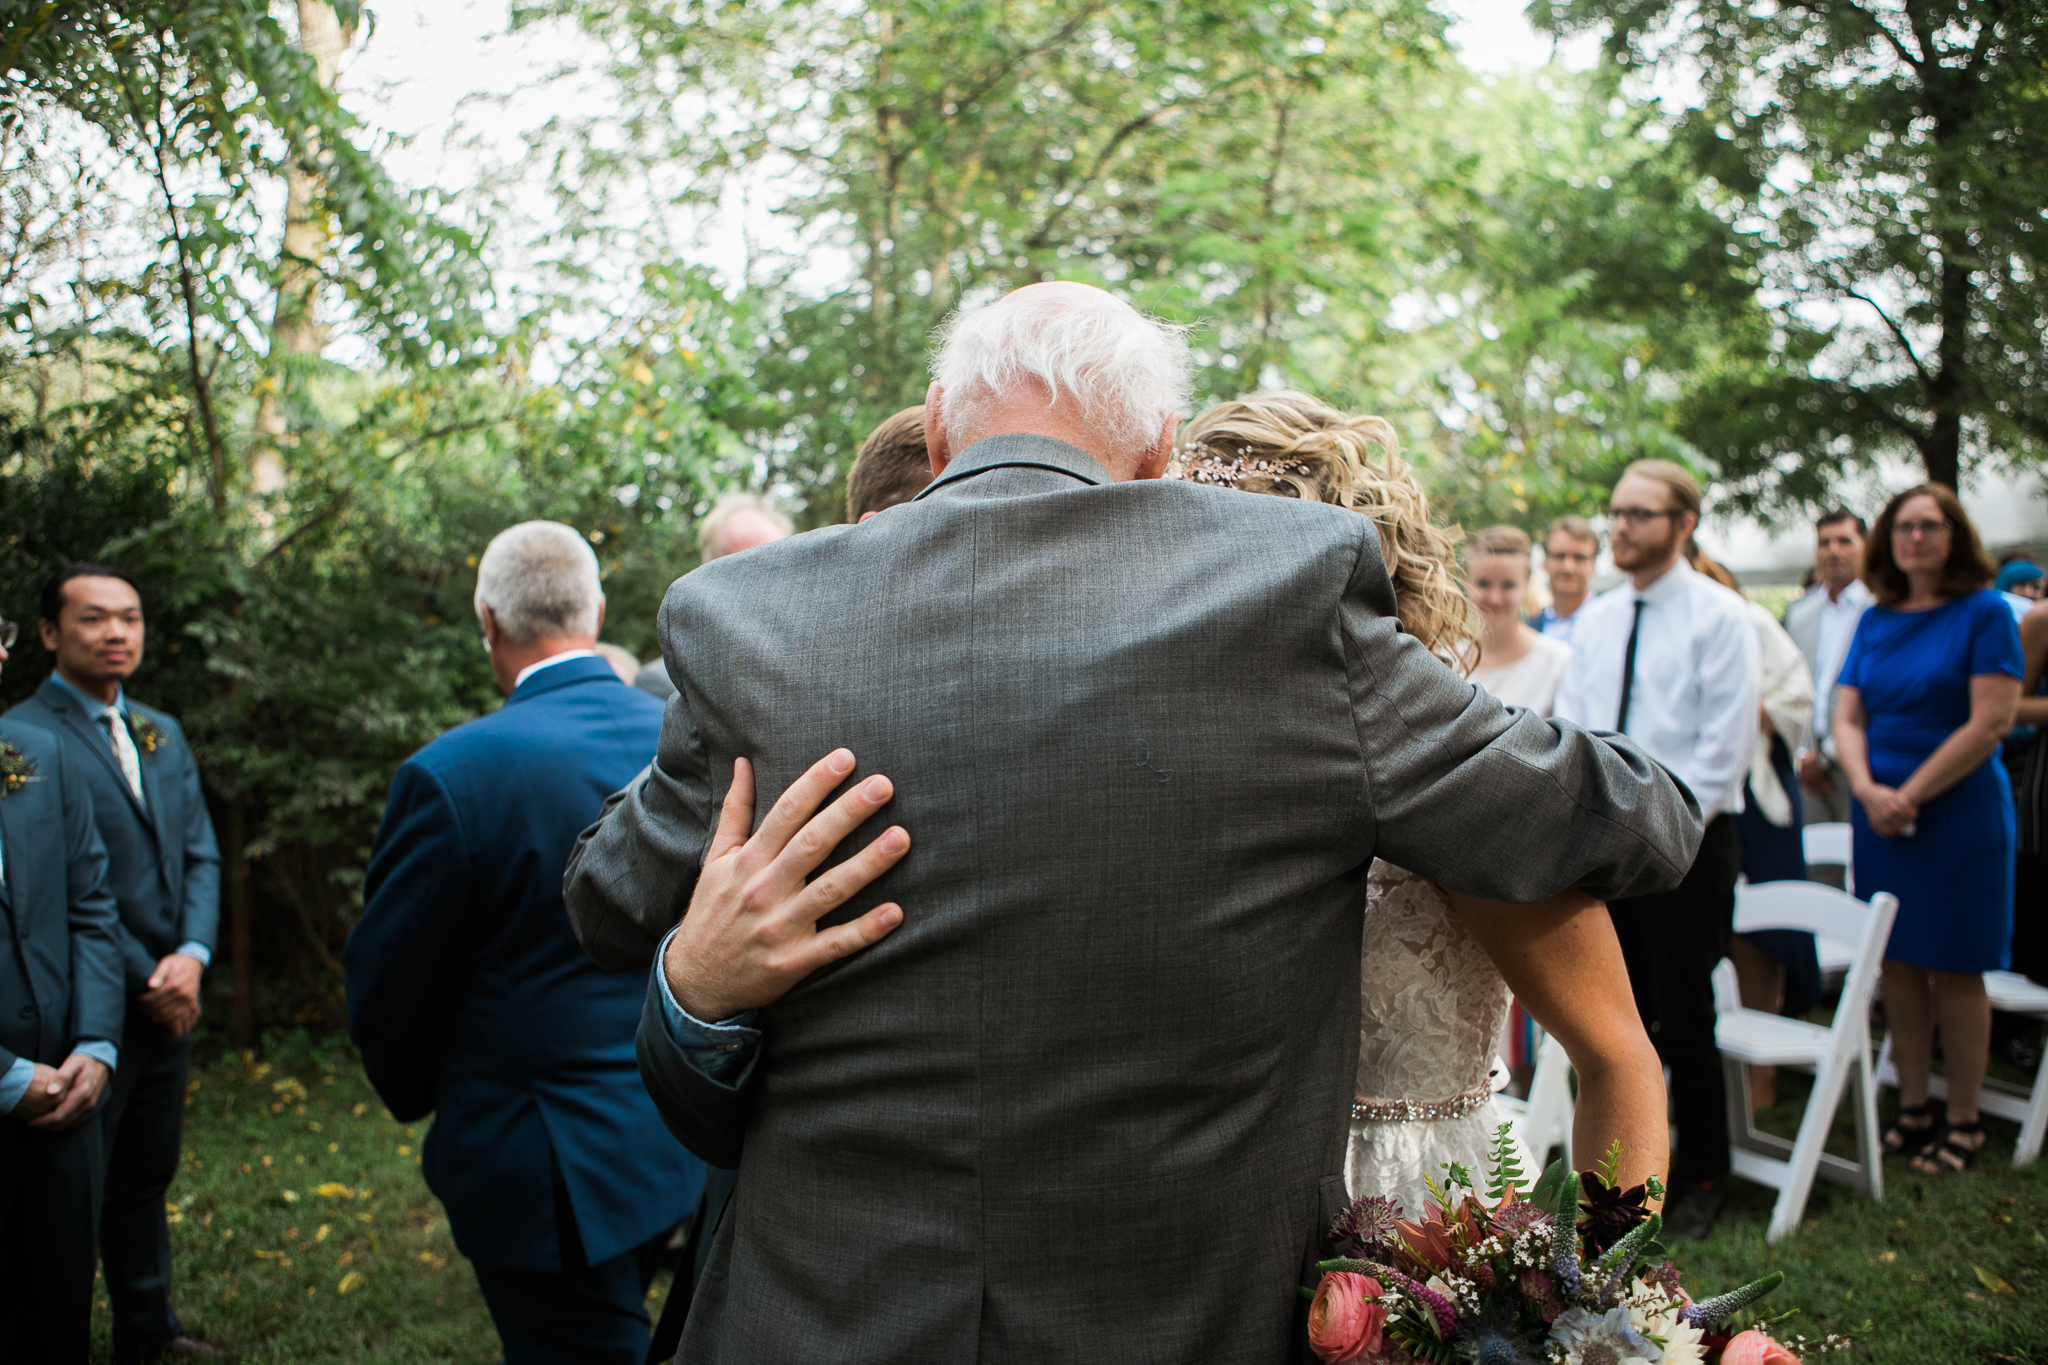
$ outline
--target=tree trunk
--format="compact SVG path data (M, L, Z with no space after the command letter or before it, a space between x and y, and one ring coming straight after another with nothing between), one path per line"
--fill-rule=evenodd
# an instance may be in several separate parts
M242 798L236 795L225 804L222 896L228 920L233 992L230 1013L230 1037L237 1048L252 1048L256 1041L253 1001L253 948L247 876L245 810Z
M286 223L279 259L279 281L271 334L271 356L316 355L323 349L328 333L317 317L319 263L326 251L329 235L324 213L318 209L320 145L311 135L287 165ZM341 26L328 0L297 0L300 48L314 59L317 80L325 89L334 89L340 59L354 37L354 28ZM279 398L281 376L273 372L266 382L254 424L254 440L250 460L252 482L257 493L276 491L286 483L280 451L288 430Z

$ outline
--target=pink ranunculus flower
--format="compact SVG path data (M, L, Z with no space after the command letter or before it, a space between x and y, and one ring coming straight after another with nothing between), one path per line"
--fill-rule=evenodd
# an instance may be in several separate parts
M1721 1365L1800 1365L1799 1358L1785 1346L1760 1331L1752 1329L1740 1333L1731 1339L1720 1357Z
M1310 1308L1308 1330L1311 1348L1318 1358L1329 1365L1370 1360L1378 1356L1388 1311L1375 1301L1383 1290L1375 1279L1358 1273L1335 1271L1324 1275Z

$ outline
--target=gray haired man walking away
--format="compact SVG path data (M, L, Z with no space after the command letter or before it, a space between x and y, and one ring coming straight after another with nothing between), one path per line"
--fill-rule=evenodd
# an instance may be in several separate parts
M1189 372L1184 340L1102 291L1045 283L955 319L938 354L925 416L935 480L911 504L704 566L671 588L659 629L677 683L655 765L612 801L571 862L564 894L582 943L607 967L659 961L640 1028L640 1066L665 1120L700 1156L739 1171L677 1358L693 1365L810 1360L1276 1362L1302 1353L1297 1288L1323 1222L1343 1204L1342 1151L1355 1059L1365 874L1377 855L1473 895L1530 903L1574 884L1604 898L1676 885L1700 835L1697 806L1633 746L1508 710L1459 678L1396 628L1392 590L1370 521L1344 509L1162 480ZM801 808L846 779L848 879L735 875L752 855L711 837L729 795L739 822L830 754L761 824L783 840ZM818 914L897 856L854 906Z

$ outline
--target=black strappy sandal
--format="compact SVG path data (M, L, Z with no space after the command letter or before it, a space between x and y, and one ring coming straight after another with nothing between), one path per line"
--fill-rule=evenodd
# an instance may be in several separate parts
M1926 1147L1911 1159L1911 1168L1924 1174L1959 1173L1969 1168L1975 1155L1988 1143L1988 1135L1981 1118L1967 1123L1951 1123L1946 1125L1940 1139Z
M1893 1121L1882 1133L1881 1140L1886 1153L1896 1155L1920 1154L1938 1137L1937 1121L1944 1109L1936 1100L1930 1099L1916 1106L1901 1106ZM1915 1124L1911 1119L1921 1120Z

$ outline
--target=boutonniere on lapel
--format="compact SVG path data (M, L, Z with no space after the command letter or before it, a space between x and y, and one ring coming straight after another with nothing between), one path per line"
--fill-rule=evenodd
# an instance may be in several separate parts
M36 762L12 744L0 745L0 800L17 793L37 777L38 770Z
M137 745L144 754L154 755L160 747L168 745L171 741L169 733L145 715L130 711L129 716L129 725Z

